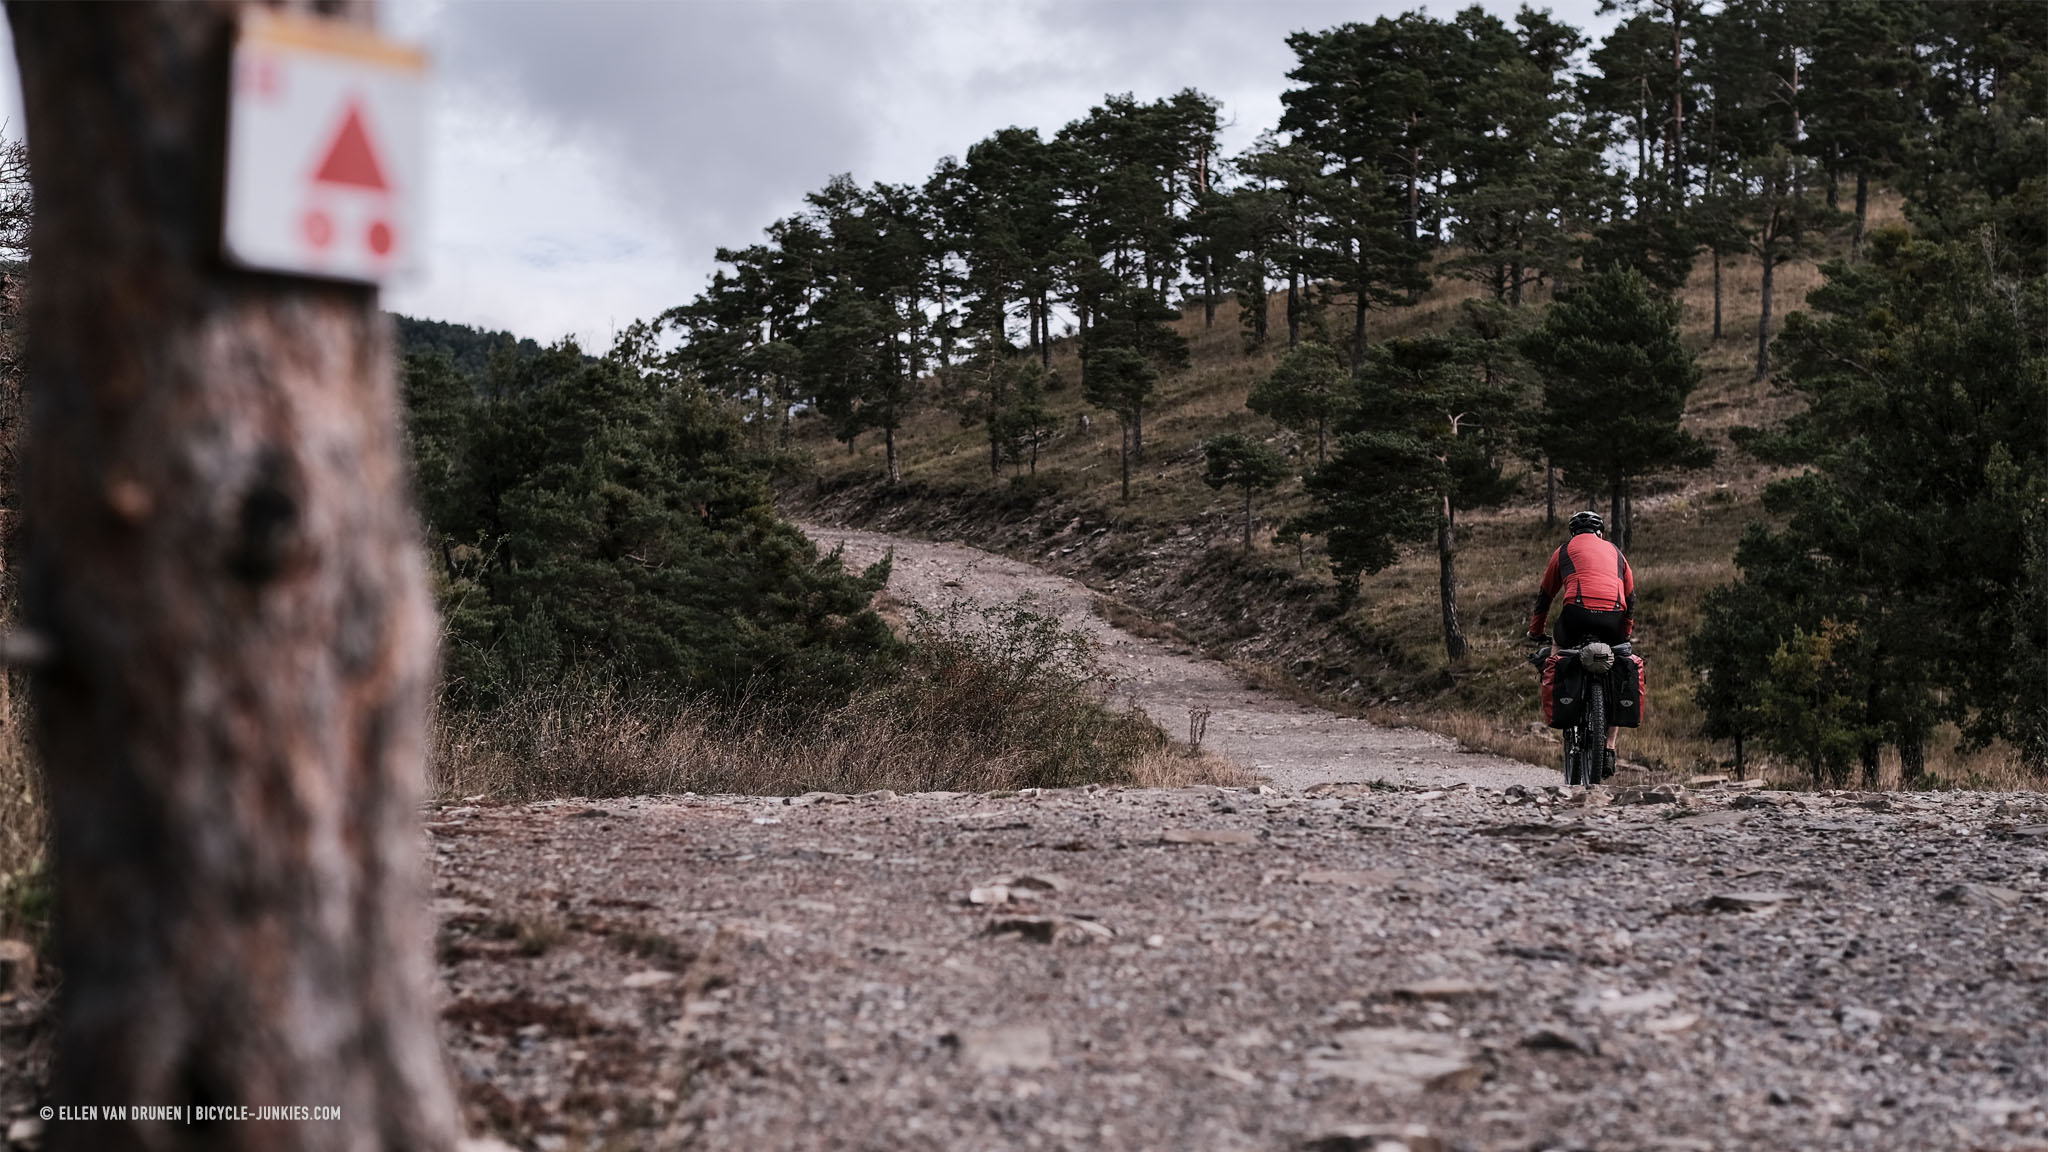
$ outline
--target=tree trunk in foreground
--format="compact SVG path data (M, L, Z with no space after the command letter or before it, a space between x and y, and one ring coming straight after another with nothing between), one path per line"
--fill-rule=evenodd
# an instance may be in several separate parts
M63 972L51 1104L338 1106L340 1122L51 1124L50 1149L447 1150L456 1144L457 1116L437 1038L417 810L435 630L405 490L389 328L370 289L225 270L216 257L232 6L9 4L36 183L36 282L29 316L32 413L25 466L28 618L52 645L36 689L55 822L58 953Z

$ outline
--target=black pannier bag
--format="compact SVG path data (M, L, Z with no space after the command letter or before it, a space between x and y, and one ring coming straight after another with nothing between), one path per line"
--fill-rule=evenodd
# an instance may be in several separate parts
M1608 718L1610 724L1619 727L1639 727L1646 705L1646 672L1644 660L1640 655L1618 656L1609 678L1615 697Z

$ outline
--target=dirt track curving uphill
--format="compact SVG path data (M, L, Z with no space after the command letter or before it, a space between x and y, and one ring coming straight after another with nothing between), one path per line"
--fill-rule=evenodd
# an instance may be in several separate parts
M1375 781L1433 787L1465 783L1488 787L1560 784L1557 770L1462 749L1445 737L1416 729L1386 728L1314 708L1244 684L1229 667L1176 645L1131 634L1108 624L1090 610L1093 593L1080 583L980 549L860 531L806 525L805 530L825 549L844 546L847 563L862 568L895 551L889 589L897 599L932 610L958 599L982 607L1028 595L1070 627L1086 630L1100 642L1104 662L1127 694L1169 733L1185 738L1191 710L1210 711L1204 746L1261 774L1275 787L1292 793L1322 783Z

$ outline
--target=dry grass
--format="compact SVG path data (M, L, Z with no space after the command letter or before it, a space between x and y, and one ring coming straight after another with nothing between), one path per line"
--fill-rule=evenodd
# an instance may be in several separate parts
M696 793L799 794L809 792L855 793L885 788L902 791L993 791L1115 783L1161 785L1243 782L1236 770L1212 757L1190 756L1140 713L1113 708L1090 641L1020 602L974 612L958 605L942 614L916 613L906 624L912 655L903 675L828 709L635 698L602 685L543 686L490 711L444 713L436 725L431 764L433 791L444 799L481 795L502 801L543 797Z
M574 683L537 687L488 712L439 711L430 727L430 790L440 800L481 796L495 800L683 793L797 794L814 791L998 791L1095 783L1162 787L1253 782L1235 766L1172 741L1140 713L1112 708L1089 641L1019 603L973 614L960 607L942 616L915 613L901 624L914 653L902 675L833 708L683 702L632 696L612 687ZM47 834L38 773L24 736L29 711L18 698L0 742L0 936L43 937L48 927ZM520 948L545 952L559 934L548 922L535 920L516 929Z
M1049 772L1044 751L1027 737L1004 748L985 748L979 731L959 726L937 696L907 710L869 696L822 715L770 710L746 723L713 706L629 700L605 689L538 689L490 712L443 715L436 727L430 766L433 794L442 799L483 797L492 801L685 793L795 795L811 792L857 793L875 790L997 792L1029 787L1116 783L1153 787L1246 783L1245 774L1212 756L1191 757L1138 715L1108 712L1100 754Z
M1091 598L1090 606L1093 613L1113 627L1136 636L1194 647L1177 626L1168 621L1158 620L1129 604L1112 596L1099 595Z
M1231 787L1246 787L1257 783L1256 775L1210 752L1197 750L1191 752L1184 743L1171 742L1143 754L1129 765L1129 784L1146 788L1172 788L1208 785Z

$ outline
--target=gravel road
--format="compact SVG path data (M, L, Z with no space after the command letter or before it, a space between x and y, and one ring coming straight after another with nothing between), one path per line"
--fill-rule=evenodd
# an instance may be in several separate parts
M1318 1149L1433 1150L2048 1149L2048 802L2037 796L1793 796L1715 787L1678 795L1461 789L1415 793L1340 787L1297 796L1211 789L757 799L700 797L446 810L431 817L449 1037L473 1120L530 1149Z
M1216 664L1102 626L1078 586L973 550L828 531L857 562L897 545L896 595L929 604L951 592L985 604L1032 591L1071 624L1090 628L1141 703L1177 731L1189 706L1212 707L1211 742L1270 776L1278 788L708 797L441 807L427 813L445 1035L471 1126L528 1152L660 1150L1298 1150L1302 1152L1739 1152L1786 1149L2048 1151L2048 798L2036 793L1790 794L1701 778L1693 788L1565 789L1549 771L1454 751L1432 737L1324 717L1238 685ZM49 987L0 996L0 1141L33 1148L48 1048Z
M1282 696L1247 686L1226 666L1183 647L1116 629L1090 610L1095 593L1077 582L980 549L859 531L806 525L803 529L825 549L844 546L847 563L862 568L895 551L889 591L900 600L934 611L957 599L979 607L1008 602L1028 594L1068 626L1088 632L1099 641L1103 662L1134 701L1168 733L1185 738L1192 710L1210 711L1204 746L1258 773L1277 789L1292 793L1322 783L1382 780L1409 785L1542 786L1562 781L1558 770L1464 749L1445 737L1415 729L1381 727L1297 703Z

